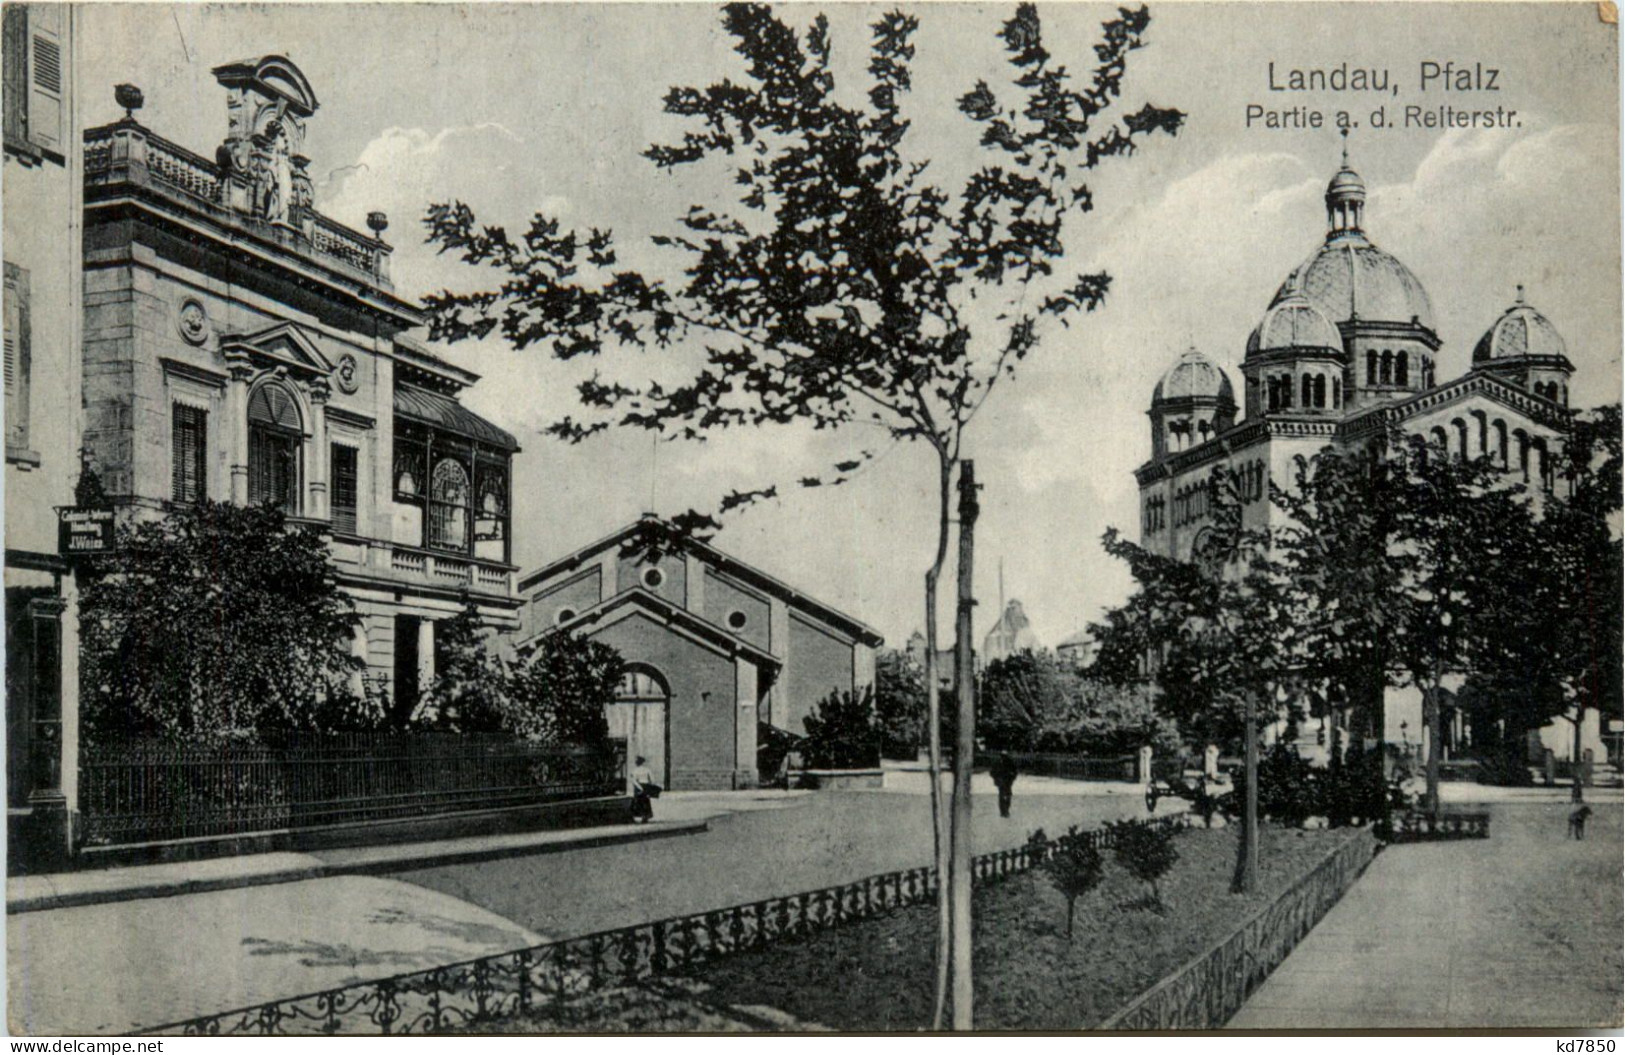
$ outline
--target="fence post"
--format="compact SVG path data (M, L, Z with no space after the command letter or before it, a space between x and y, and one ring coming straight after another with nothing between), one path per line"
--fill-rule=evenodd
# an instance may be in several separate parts
M1218 773L1219 748L1214 744L1210 744L1205 747L1203 758L1203 774L1209 780L1216 780Z
M1143 783L1148 783L1152 781L1152 760L1153 754L1151 746L1147 745L1140 748L1138 755L1138 782Z

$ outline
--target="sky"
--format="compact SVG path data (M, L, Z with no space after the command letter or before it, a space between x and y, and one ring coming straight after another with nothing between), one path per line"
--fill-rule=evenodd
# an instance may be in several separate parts
M1323 187L1339 165L1338 110L1351 117L1350 160L1368 184L1367 233L1416 273L1432 297L1440 331L1440 380L1466 372L1474 343L1512 301L1518 284L1564 335L1577 370L1570 399L1581 407L1619 399L1621 384L1619 97L1615 28L1598 22L1595 4L1153 4L1147 47L1131 55L1123 99L1186 111L1185 129L1095 173L1096 210L1068 230L1066 271L1106 269L1114 278L1106 306L1068 328L1048 330L1016 380L993 395L967 437L984 490L977 540L978 639L995 620L1000 592L1021 599L1041 643L1053 646L1126 597L1131 582L1098 542L1108 526L1138 529L1134 468L1149 456L1148 398L1158 377L1190 346L1225 366L1238 390L1244 344L1283 278L1324 239ZM144 124L207 157L225 133L225 96L208 71L225 61L282 53L303 69L321 102L305 137L319 210L360 230L371 209L389 214L396 291L408 299L489 279L424 245L421 219L429 202L465 200L483 220L521 229L540 210L572 226L613 228L623 262L665 274L682 263L650 243L694 202L716 200L724 170L663 173L639 155L649 143L677 140L685 126L660 111L664 90L742 74L714 5L487 5L87 5L81 21L79 92L88 125L118 119L111 86L131 82L145 90ZM792 428L731 433L702 445L654 441L648 433L621 429L572 447L538 431L572 410L583 367L489 341L439 350L484 377L463 401L517 434L515 562L530 568L613 531L641 513L712 509L723 494L815 474L860 448L886 452L841 489L780 487L782 498L728 516L714 544L871 624L898 646L924 621L922 579L935 547L934 458L925 448L889 447L870 428L818 434ZM978 163L974 130L952 103L978 79L1008 83L996 33L1011 5L904 5L919 17L909 149L950 190ZM862 93L867 25L883 7L856 3L779 5L780 14L800 26L829 14L839 91ZM1110 4L1041 5L1048 49L1084 73ZM1387 71L1390 91L1272 91L1296 70ZM1428 115L1441 107L1517 112L1503 128L1404 127L1406 106ZM1321 128L1271 128L1246 118L1250 105L1277 112L1300 106L1324 115ZM648 377L646 353L613 351L599 364L608 374ZM1427 62L1466 78L1421 79ZM943 605L940 627L951 638L952 604ZM1380 105L1390 126L1372 127Z

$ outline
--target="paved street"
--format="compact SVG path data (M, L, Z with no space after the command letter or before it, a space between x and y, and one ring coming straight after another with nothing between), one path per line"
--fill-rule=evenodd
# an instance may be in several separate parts
M556 937L566 937L650 919L679 915L848 882L877 873L929 864L932 850L927 787L921 776L918 795L888 791L819 793L788 810L741 812L714 821L710 832L656 843L609 847L538 858L512 858L485 863L477 868L434 868L398 873L395 877L440 891L488 909L527 928ZM1079 784L1022 777L1010 819L999 818L992 785L976 781L974 837L976 853L1018 845L1040 826L1053 836L1072 824L1094 828L1107 819L1146 816L1138 786L1090 786L1091 795L1078 795ZM657 807L663 817L684 808L682 796L663 798ZM1183 803L1159 804L1158 814L1183 809Z
M12 1031L32 1034L115 1033L499 952L582 933L828 885L929 862L931 846L924 778L907 775L901 791L667 795L657 806L661 820L712 818L712 831L644 842L413 870L382 877L346 876L31 912L7 917L8 1018ZM977 783L975 836L979 851L1020 844L1038 826L1056 834L1070 824L1092 827L1111 817L1145 815L1137 787L1081 786L1023 777L1011 819L999 819L991 787Z
M1622 972L1621 807L1599 803L1585 842L1566 839L1567 802L1493 804L1490 840L1394 846L1381 853L1363 876L1228 1024L1233 1029L1464 1028L1569 1028L1620 1026Z

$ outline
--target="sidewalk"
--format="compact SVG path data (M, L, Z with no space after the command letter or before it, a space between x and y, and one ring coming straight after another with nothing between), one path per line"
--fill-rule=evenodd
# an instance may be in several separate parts
M700 832L708 829L708 815L684 819L666 819L647 824L542 831L375 846L338 848L307 853L275 852L162 864L129 866L40 875L7 877L6 886L7 915L96 904L198 893L348 875L363 875L577 849Z
M1601 803L1587 790L1595 814L1584 842L1567 839L1568 802L1492 804L1490 839L1396 846L1387 849L1227 1025L1233 1029L1556 1029L1620 1027L1622 975L1621 809Z

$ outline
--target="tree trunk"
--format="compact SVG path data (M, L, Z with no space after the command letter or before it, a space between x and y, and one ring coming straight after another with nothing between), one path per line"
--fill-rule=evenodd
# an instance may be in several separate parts
M943 1029L948 987L950 924L947 879L949 871L948 844L941 790L942 755L938 663L937 595L940 576L946 555L950 526L951 461L939 450L939 535L934 561L925 576L926 636L925 676L928 713L928 756L935 870L938 880L938 928L935 953L936 968L931 1029Z
M1073 937L1075 906L1075 898L1069 898L1068 902L1067 927L1066 932L1069 943Z
M1245 799L1243 806L1242 859L1237 885L1239 892L1252 893L1257 889L1259 828L1258 815L1258 765L1259 759L1255 693L1249 690L1245 695L1244 719Z
M1432 675L1432 689L1425 697L1424 702L1429 740L1426 763L1426 808L1430 815L1437 816L1440 802L1439 788L1442 730L1441 684L1442 676L1440 662L1435 658Z
M968 459L962 462L959 483L959 547L957 567L958 587L956 633L956 655L958 703L950 843L951 855L951 943L953 1028L957 1031L973 1030L971 822L975 721L975 695L973 633L973 588L974 526L978 515L974 463Z

